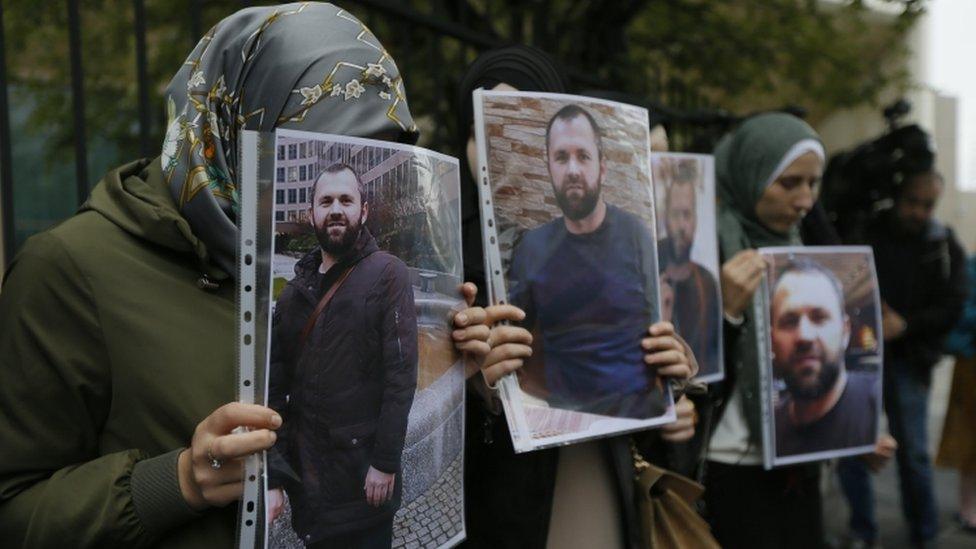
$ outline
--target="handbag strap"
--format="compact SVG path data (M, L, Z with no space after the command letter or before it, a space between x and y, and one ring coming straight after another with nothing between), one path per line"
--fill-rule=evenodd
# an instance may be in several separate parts
M301 332L300 337L299 346L303 347L308 336L311 332L318 318L348 277L358 264L358 262L346 268L346 269L321 299L310 316L308 318Z
M630 446L636 480L645 491L653 489L658 492L670 490L690 505L700 498L704 491L704 487L700 484L679 474L654 465L647 461L640 453L632 436Z
M652 465L642 456L637 447L636 442L633 437L629 437L630 452L632 458L635 477L639 477L645 470L652 468Z

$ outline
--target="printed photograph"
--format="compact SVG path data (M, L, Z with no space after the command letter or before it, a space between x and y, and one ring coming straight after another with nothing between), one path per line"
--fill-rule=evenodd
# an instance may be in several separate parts
M721 291L719 284L719 265L716 218L714 163L712 156L677 153L652 153L651 157L657 216L657 243L662 319L670 321L692 350L699 365L698 380L708 383L723 379Z
M777 248L759 250L768 262L768 345L772 383L767 397L772 414L773 466L873 451L878 433L881 398L882 348L880 302L872 252L866 247L808 247L795 249Z
M508 399L515 415L515 425L525 427L533 448L654 426L673 419L671 392L644 363L640 342L650 325L660 318L654 199L652 191L647 110L629 105L575 96L511 92L479 92L476 124L483 124L482 158L486 159L492 207L482 221L498 225L497 253L502 267L490 277L497 302L501 296L527 313L522 325L534 334L534 357L518 372L518 398Z
M458 165L455 159L414 147L379 141L278 130L276 140L274 199L271 337L266 401L284 417L276 444L267 456L267 548L349 548L449 547L463 540L463 447L464 369L450 338L450 318L464 306L458 290L462 282Z

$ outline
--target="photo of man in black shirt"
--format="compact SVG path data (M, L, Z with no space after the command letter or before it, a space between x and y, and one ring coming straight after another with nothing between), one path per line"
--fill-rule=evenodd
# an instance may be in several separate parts
M771 294L771 321L770 332L774 374L784 382L786 389L775 408L775 456L780 457L872 446L877 437L880 372L849 371L845 364L845 353L851 337L851 320L846 312L843 287L833 272L809 258L797 258L787 265L773 286Z

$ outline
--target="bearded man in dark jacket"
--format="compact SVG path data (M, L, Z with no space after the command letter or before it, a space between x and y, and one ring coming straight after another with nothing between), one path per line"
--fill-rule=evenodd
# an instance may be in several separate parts
M309 218L321 246L297 262L296 275L281 292L274 311L269 404L285 418L274 450L269 457L269 510L272 516L280 510L283 487L291 503L293 527L308 547L391 547L393 517L400 505L402 485L400 464L409 413L416 387L418 358L416 314L409 272L402 260L380 250L365 225L369 206L364 200L362 181L350 166L338 163L326 169L314 184Z

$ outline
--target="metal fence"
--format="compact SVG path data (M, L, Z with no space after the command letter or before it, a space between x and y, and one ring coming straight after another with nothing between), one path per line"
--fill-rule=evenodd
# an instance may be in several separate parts
M405 83L412 110L424 129L423 145L449 153L454 152L455 99L457 80L472 59L482 50L512 42L534 42L521 17L521 3L505 0L463 0L449 5L443 0L411 1L363 0L338 0L343 6L366 23L382 40L407 76ZM639 90L618 90L668 117L673 150L706 151L736 118L710 107L708 102L680 82L656 80ZM62 198L80 204L87 198L90 187L89 174L90 145L85 125L86 99L84 85L87 67L81 40L85 31L79 11L81 7L79 0L65 0L69 42L71 122L74 154L75 196ZM144 157L156 156L163 129L161 102L148 75L147 31L154 23L148 19L144 0L132 0L131 12L135 46L134 58L137 92L138 122L131 137ZM4 7L0 2L0 198L3 227L3 257L9 263L17 245L14 173L12 162L11 117L8 89L10 78L6 62L9 45L4 39ZM204 8L221 8L226 14L251 3L244 1L223 1L185 0L172 6L185 12L189 35L199 37L205 27L217 21L202 21ZM567 62L571 82L576 89L614 89L613 85ZM487 17L504 19L504 32L479 31L472 22ZM560 52L552 51L556 58L560 59ZM535 43L544 50L547 44Z
M3 7L0 2L0 220L3 224L2 229L3 238L1 255L7 263L12 257L14 250L13 176L11 159L12 155L10 124L10 117L7 92L7 77Z

